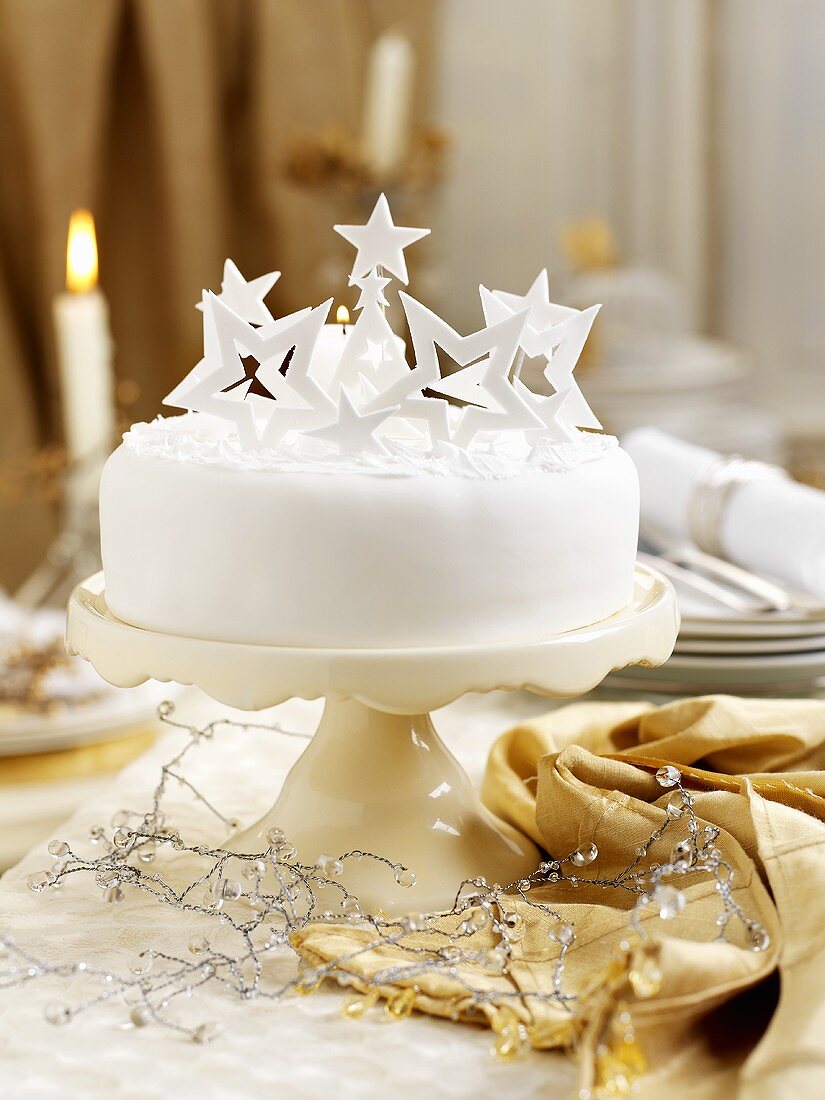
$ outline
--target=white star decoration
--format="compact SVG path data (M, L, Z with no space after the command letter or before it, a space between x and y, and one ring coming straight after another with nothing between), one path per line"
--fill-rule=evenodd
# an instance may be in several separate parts
M417 366L380 395L381 400L399 402L405 415L427 419L433 439L447 439L460 446L468 446L478 432L486 430L540 429L543 423L509 383L509 374L527 312L512 315L501 322L467 336L461 336L444 321L410 296L402 293L401 297L409 325ZM424 388L448 393L473 403L462 412L455 430L450 436L446 408L440 409L438 402L420 396ZM464 369L442 381L436 347L440 347ZM475 362L486 355L482 363Z
M407 293L399 292L412 338L413 366L408 365L403 340L394 333L385 311L390 274L407 283L404 250L430 230L395 226L386 197L381 194L365 226L338 225L334 228L358 250L348 284L359 288L358 319L344 341L320 338L333 301L274 320L263 300L280 275L277 271L247 281L232 261L227 259L220 294L205 291L198 307L203 312L204 356L163 402L168 405L214 416L233 424L241 449L278 448L295 433L325 442L341 454L393 454L406 445L420 451L446 443L461 449L493 449L504 434L515 433L516 452L541 440L576 441L581 427L600 427L572 375L600 306L581 311L550 302L547 270L542 270L524 295L479 288L486 327L464 336ZM525 355L543 361L549 396L532 392L519 376ZM457 369L442 378L439 351L453 359Z
M352 278L366 276L373 268L382 267L405 284L409 281L404 255L405 248L430 233L429 229L402 227L395 226L386 197L381 194L366 224L362 226L352 225L335 225L334 229L358 250L352 269Z
M377 374L386 359L383 340L375 341L367 338L367 350L359 356L359 359L369 364Z
M361 310L371 302L385 307L389 304L383 292L385 287L390 283L392 279L379 276L373 268L368 275L361 277L350 275L349 280L349 285L358 287L361 293L354 309Z
M242 446L252 449L260 445L274 445L292 425L313 426L320 422L319 417L335 415L335 404L308 375L310 356L332 302L279 319L262 328L254 328L231 310L215 295L207 292L204 297L204 337L206 356L182 383L164 399L164 403L216 416L234 423ZM244 376L241 355L254 357L260 365L257 373L262 383L277 398L272 404L269 422L260 435L252 405L244 399L248 388L224 392ZM294 370L297 384L289 387L299 399L299 408L278 404L277 391L284 400L285 392L279 369L291 351L289 374Z
M334 423L306 432L307 436L318 438L334 444L341 454L369 452L387 454L389 449L374 434L386 419L398 411L398 406L385 407L376 412L362 413L357 410L346 390L343 386L339 392L339 401L337 419Z
M547 359L547 366L544 371L545 377L556 392L570 391L564 406L564 416L571 423L580 427L600 429L601 425L590 408L572 375L600 307L597 305L582 311L550 302L547 274L543 269L526 294L521 296L500 291L489 291L483 285L480 289L483 312L488 324L501 320L515 310L528 307L528 317L520 341L520 347L530 358L543 357Z
M244 320L252 324L264 325L272 321L273 317L262 301L276 283L280 276L280 271L271 272L248 281L243 276L236 265L230 258L225 261L221 291L216 297ZM196 308L203 310L203 300Z

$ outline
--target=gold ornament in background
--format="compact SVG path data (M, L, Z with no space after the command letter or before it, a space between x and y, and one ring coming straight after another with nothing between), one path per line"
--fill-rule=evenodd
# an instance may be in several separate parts
M413 141L410 153L398 169L386 174L376 172L364 157L358 142L343 130L329 129L319 135L301 134L293 139L285 164L285 177L297 185L308 188L332 188L354 193L401 189L410 192L424 191L442 181L449 138L443 130L429 128L419 132Z
M593 216L563 223L559 232L560 244L572 271L577 274L608 271L618 266L618 250L614 231L609 221L601 217ZM579 359L578 368L580 372L595 368L603 359L598 317Z
M13 638L0 648L0 714L8 709L33 713L49 713L61 708L90 702L104 694L103 687L88 691L79 696L64 695L46 683L48 676L58 670L70 672L72 659L66 654L62 638L55 638L43 643L35 643Z
M595 217L573 220L563 224L560 231L560 243L571 268L578 272L607 270L618 266L618 252L615 235L612 226L606 218Z

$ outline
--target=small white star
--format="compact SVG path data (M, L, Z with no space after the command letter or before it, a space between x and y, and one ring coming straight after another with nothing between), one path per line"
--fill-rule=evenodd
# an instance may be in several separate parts
M340 390L337 421L304 434L333 443L341 454L347 454L369 452L384 454L389 453L388 448L373 434L383 422L399 410L397 405L369 413L359 413L346 390L343 386Z
M367 351L360 355L359 359L369 364L377 374L386 359L383 339L377 342L367 338Z
M263 325L273 321L272 314L262 302L280 277L280 272L272 272L248 281L243 277L236 264L228 258L225 262L220 294L216 297L248 323ZM204 307L202 302L195 307L202 311Z
M359 310L372 303L385 307L389 304L384 294L384 288L390 283L392 279L379 276L373 268L367 275L360 277L350 275L349 280L349 285L358 287L361 292L357 303L353 309Z
M375 267L383 267L402 282L407 285L408 275L403 249L430 233L429 229L402 227L395 226L386 197L382 192L366 225L335 225L334 229L358 250L352 269L352 277L366 276Z

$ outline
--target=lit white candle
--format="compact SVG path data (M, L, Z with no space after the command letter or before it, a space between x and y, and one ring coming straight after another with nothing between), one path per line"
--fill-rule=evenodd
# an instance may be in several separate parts
M90 212L81 210L73 214L70 221L67 248L67 291L54 299L53 307L60 375L64 430L69 462L78 468L69 479L69 505L84 506L96 502L101 469L112 444L116 424L112 364L113 347L110 333L108 304L97 285L98 263L94 223Z
M362 143L365 159L379 176L387 176L399 167L406 153L409 139L410 115L415 60L412 45L404 35L394 31L387 31L377 39L370 52L365 92Z

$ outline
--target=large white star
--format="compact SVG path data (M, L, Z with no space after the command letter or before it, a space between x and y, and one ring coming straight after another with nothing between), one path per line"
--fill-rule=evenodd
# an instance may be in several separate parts
M376 412L362 413L357 410L346 389L342 387L339 394L339 401L336 421L304 434L333 443L341 454L372 452L382 454L389 453L388 449L374 434L381 424L398 411L398 406L385 407Z
M280 372L285 360L279 354L263 361L257 373L258 380L275 396L275 403L267 402L267 417L261 440L263 446L276 447L288 431L305 431L328 422L329 418L335 414L335 403L311 375L312 355L316 342L325 323L333 300L330 299L282 332L284 339L293 341L285 376Z
M511 315L502 321L464 337L431 311L403 292L401 297L409 324L416 365L409 375L388 388L380 397L388 402L413 397L412 385L419 392L425 388L458 396L471 403L462 412L451 440L460 446L467 446L480 430L525 430L542 428L542 422L515 390L509 380L509 374L527 312ZM441 378L436 347L441 347L454 361L464 368L446 379Z
M246 388L231 389L244 373L241 357L251 355L261 364L276 363L280 366L291 352L300 365L309 357L332 300L314 310L307 309L271 322L263 328L254 328L228 307L214 294L207 292L204 296L204 337L205 357L183 381L164 400L165 404L210 414L234 422L242 446L253 450L261 445L252 404L244 400ZM318 388L314 397L326 415L335 408L331 400ZM268 390L283 383L274 381L270 371Z
M352 277L366 276L375 267L383 267L405 284L409 281L404 255L405 248L430 233L429 229L403 227L395 226L386 197L382 193L377 201L368 221L364 226L335 224L334 229L358 250L352 269Z
M221 293L215 296L248 323L264 325L274 320L272 315L263 302L264 297L268 294L279 278L281 273L277 271L268 273L248 281L243 277L236 264L228 258L225 262ZM195 307L202 311L204 307L202 302Z
M521 308L528 302L529 315L520 340L520 347L531 358L543 357L548 361L543 374L556 392L570 391L564 404L564 416L579 427L600 429L602 425L589 406L572 375L596 317L601 307L597 305L581 310L548 302L546 270L535 281L526 295L520 296L498 291L491 292L483 286L479 287L484 316L488 324L504 319L516 308Z
M370 303L374 303L380 306L385 306L389 304L384 294L384 288L390 283L391 279L379 276L374 268L367 275L360 277L349 275L349 285L359 287L360 295L354 309L361 310Z

